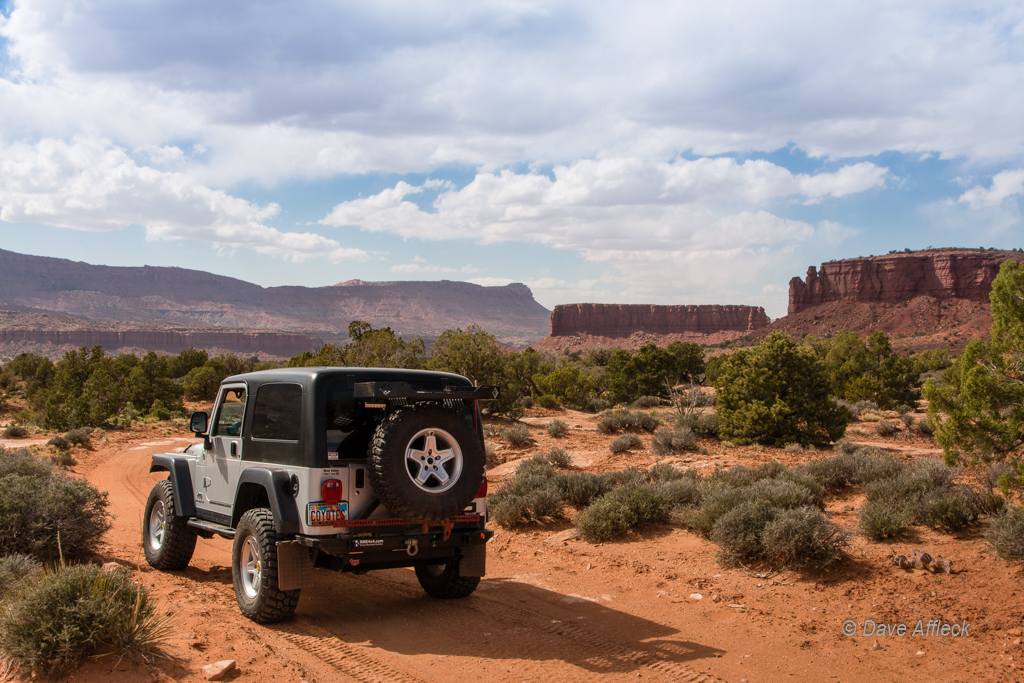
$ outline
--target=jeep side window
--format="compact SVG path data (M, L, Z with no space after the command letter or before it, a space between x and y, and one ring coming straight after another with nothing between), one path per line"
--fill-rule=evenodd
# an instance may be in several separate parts
M302 390L300 384L265 384L257 390L254 409L251 436L255 439L299 441L301 426L301 408Z
M245 388L233 388L223 390L212 436L239 436L241 432L241 427L244 414L246 392Z

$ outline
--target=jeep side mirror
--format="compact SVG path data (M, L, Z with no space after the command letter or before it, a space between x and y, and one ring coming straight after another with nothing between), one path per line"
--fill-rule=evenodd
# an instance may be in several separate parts
M203 411L196 411L191 414L189 423L190 431L198 436L204 434L208 431L208 421L209 417L207 413Z

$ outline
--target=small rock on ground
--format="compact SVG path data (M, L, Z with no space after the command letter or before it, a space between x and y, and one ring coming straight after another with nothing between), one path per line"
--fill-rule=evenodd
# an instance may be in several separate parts
M212 681L222 680L227 673L236 668L236 662L233 660L226 660L207 665L203 667L203 673L206 679Z

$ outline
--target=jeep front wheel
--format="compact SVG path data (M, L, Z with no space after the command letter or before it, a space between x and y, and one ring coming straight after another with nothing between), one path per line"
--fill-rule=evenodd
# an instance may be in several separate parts
M300 590L283 591L278 588L278 567L277 548L278 536L274 529L272 512L265 508L255 508L244 513L239 522L233 544L232 561L232 573L236 600L243 615L258 623L268 623L287 619L294 613L299 599Z
M453 560L447 563L436 565L417 565L414 571L421 586L430 597L444 599L454 599L466 597L474 592L481 581L480 577L463 577L459 575L459 560Z
M147 501L144 514L143 543L144 555L151 566L159 570L179 570L187 567L196 546L197 534L187 525L187 519L176 514L172 485L170 481L164 480L157 483L152 489Z
M484 478L485 455L476 432L456 411L433 405L419 405L404 408L393 413L379 425L369 447L368 471L373 489L382 502L395 516L424 521L441 521L457 515L473 500Z

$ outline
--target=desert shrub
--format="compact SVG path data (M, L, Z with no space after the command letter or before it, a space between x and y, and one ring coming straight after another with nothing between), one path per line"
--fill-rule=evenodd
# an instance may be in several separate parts
M558 448L552 448L545 457L551 465L563 469L569 469L572 465L572 461L570 456L564 449Z
M484 436L493 438L501 436L501 428L494 424L486 424L483 429Z
M696 437L692 431L688 428L683 427L673 430L666 428L660 428L655 431L652 440L652 448L655 454L662 455L691 449L696 446Z
M10 425L3 429L2 434L3 438L23 438L28 436L28 430L26 427L19 425Z
M609 409L611 406L610 402L604 399L595 398L588 401L585 406L585 411L595 413L599 413Z
M841 439L833 445L833 449L839 453L844 454L851 454L860 448L856 443L844 439Z
M697 474L690 470L682 470L672 466L671 464L664 463L660 463L651 467L648 471L647 478L653 483L687 478L692 480L696 480Z
M597 425L597 431L602 434L610 434L622 431L644 431L653 432L661 423L660 419L646 412L634 410L613 410L605 412L601 415Z
M723 548L723 559L739 562L763 560L764 550L762 536L766 526L778 516L779 510L764 500L746 500L721 516L715 523L710 535L711 540Z
M514 448L522 448L527 446L530 442L530 436L528 428L525 424L519 423L508 428L501 430L501 436L508 444Z
M827 566L843 558L846 541L844 534L831 524L819 509L809 507L801 507L781 511L765 527L762 533L763 552L767 560L779 565L788 566L809 566L822 567Z
M622 453L631 450L643 448L643 441L638 435L631 433L627 433L615 438L610 445L610 450L614 453Z
M520 463L514 475L504 483L502 487L488 498L488 514L499 525L509 527L532 521L537 521L556 516L562 509L562 495L555 477L555 472L548 460L541 456L535 456Z
M600 497L576 516L576 525L584 539L593 542L605 541L620 536L630 529L641 528L667 520L669 504L666 496L659 486L648 484L631 484L616 489Z
M982 514L994 516L999 514L1005 509L1006 503L1006 499L1000 495L989 491L983 491L978 494L978 506Z
M898 476L904 472L906 466L881 449L861 448L855 451L810 461L800 466L799 470L812 478L827 492L834 492L852 485L867 485L874 481Z
M634 408L643 409L647 409L657 407L661 405L662 401L658 396L641 396L632 403Z
M514 406L525 409L533 407L535 402L533 397L529 395L520 397L516 401Z
M78 465L78 460L68 451L62 451L51 456L51 461L63 468L69 468Z
M109 527L106 493L101 493L85 480L54 471L53 467L42 463L21 451L2 451L0 457L0 555L15 553L31 554L45 561L58 559L61 549L67 558L79 555L95 547L104 531ZM60 540L60 551L58 547L58 533Z
M677 516L676 521L679 525L706 536L710 534L719 518L746 500L745 493L742 488L732 487L713 480L705 480L699 483L698 491L699 495L696 507L682 510Z
M0 557L0 601L15 590L21 582L31 577L43 567L38 560L31 556L17 553Z
M569 429L567 424L563 421L558 419L552 419L546 426L546 430L549 436L556 438L562 438L567 434Z
M889 500L868 500L860 512L859 524L866 536L874 540L881 540L902 535L907 531L914 517L905 504Z
M850 410L854 416L859 418L863 413L877 413L879 408L878 404L870 400L861 400L854 403L850 408Z
M788 509L815 505L816 501L813 491L795 482L777 478L771 479L761 479L745 489L746 495L749 500L759 500L764 501L777 508Z
M1020 508L1009 508L994 519L986 535L986 539L992 546L999 556L1008 561L1019 564L1024 564L1024 511Z
M556 481L564 500L578 510L586 508L597 498L610 491L615 485L614 479L608 475L585 472L570 472L559 474Z
M981 512L981 502L978 496L970 489L966 487L955 487L947 490L935 490L922 497L917 509L917 521L933 528L940 529L951 532L959 531L976 522Z
M80 446L88 446L93 430L88 427L83 427L70 430L64 436L65 439L73 445Z
M991 490L998 487L1005 495L1009 495L1010 488L1017 483L1019 474L1017 468L1005 462L994 462L986 470L983 479L989 490Z
M50 439L47 443L48 446L52 446L61 451L65 451L71 448L72 444L63 436L58 435Z
M908 431L913 430L916 424L916 418L912 412L905 412L900 415L900 419L903 424Z
M686 428L701 436L714 437L718 435L719 429L719 422L716 413L691 413L689 414L680 416L676 421L676 425L677 429Z
M927 418L920 421L918 425L918 429L921 434L931 437L935 434L935 424L929 419Z
M168 622L155 616L154 605L147 590L132 580L128 570L106 572L94 565L57 567L40 572L16 588L0 608L0 653L27 675L51 675L67 670L80 660L107 646L127 653L143 653L155 651L169 632Z
M876 426L876 430L878 435L884 438L888 438L894 436L900 432L900 428L897 422L883 419L878 422Z
M785 444L783 448L784 452L791 454L798 454L804 452L804 447L797 443L789 443Z
M778 461L773 460L766 463L763 463L754 468L752 475L754 481L778 477L789 470L787 467Z
M557 398L551 395L541 395L536 400L536 404L542 408L553 410L560 408L561 406Z
M664 497L668 507L673 508L681 506L692 506L699 502L701 495L699 482L695 478L688 477L660 480L655 484Z
M618 487L643 483L650 483L650 470L635 466L630 466L621 470L613 472L607 474L613 483L613 487Z
M871 411L866 411L861 413L859 417L860 420L866 422L871 422L876 423L883 419L881 415L877 412Z

